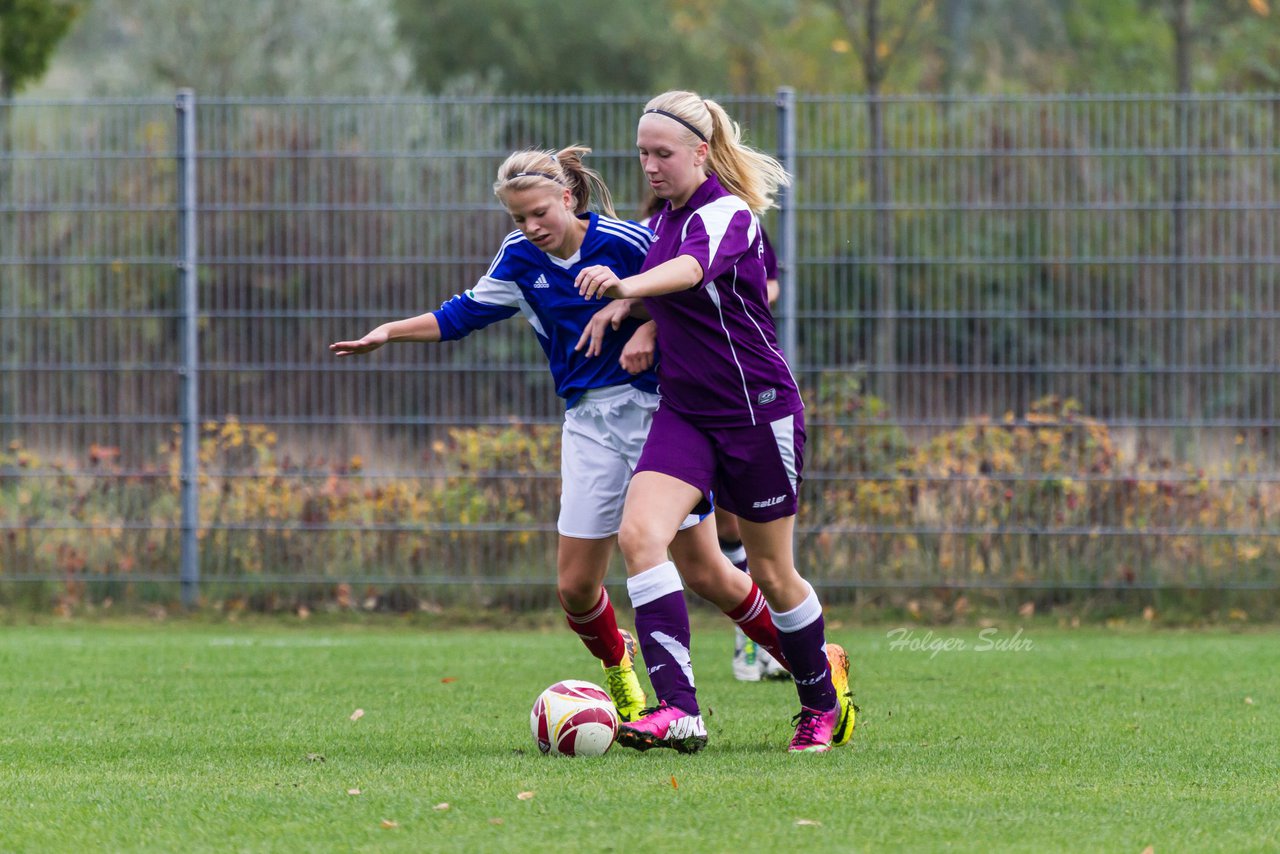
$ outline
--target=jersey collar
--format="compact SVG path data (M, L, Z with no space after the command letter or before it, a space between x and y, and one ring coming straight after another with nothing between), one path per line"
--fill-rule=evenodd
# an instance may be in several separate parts
M726 194L715 173L708 173L706 180L696 189L684 205L684 209L693 210L701 207L710 201Z
M589 211L578 216L579 219L588 219L588 225L587 230L577 251L567 259L562 259L549 253L542 253L550 262L563 269L568 270L580 263L582 258L589 247L589 243L594 240L598 218L595 212Z

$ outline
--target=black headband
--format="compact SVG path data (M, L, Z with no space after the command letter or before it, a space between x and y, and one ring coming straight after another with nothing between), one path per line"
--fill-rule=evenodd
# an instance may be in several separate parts
M561 183L557 177L548 173L536 171L522 171L508 176L507 181L509 181L524 177L540 177L545 178L559 184Z
M677 115L660 109L647 109L644 114L658 114L672 119L683 125L704 142L708 142L707 138L696 126Z

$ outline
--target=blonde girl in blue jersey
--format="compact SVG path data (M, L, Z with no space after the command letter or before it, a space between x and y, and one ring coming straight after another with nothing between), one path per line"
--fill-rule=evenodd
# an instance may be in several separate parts
M581 163L589 148L574 146L554 152L532 150L512 153L499 169L493 189L518 228L505 237L489 269L471 289L445 302L439 310L383 324L356 340L334 342L329 348L339 358L368 353L390 342L436 342L453 340L520 313L528 320L548 358L558 394L567 402L562 438L562 488L557 561L557 589L569 625L605 667L608 687L623 721L636 720L646 701L633 667L634 642L619 626L603 584L619 530L625 492L658 403L654 372L653 324L628 317L631 307L623 301L599 311L582 300L574 284L578 272L589 266L608 263L633 272L639 269L653 237L645 227L615 218L608 190L597 174ZM759 591L719 553L713 525L693 516L682 520L670 552L693 590L729 613ZM764 646L776 650L776 631L759 621L745 625ZM589 210L594 196L604 213Z

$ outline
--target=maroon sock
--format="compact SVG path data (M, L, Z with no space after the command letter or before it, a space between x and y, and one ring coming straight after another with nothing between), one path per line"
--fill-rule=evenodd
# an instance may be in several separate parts
M608 667L616 666L620 663L625 653L625 644L619 632L614 611L606 590L601 588L599 601L589 611L575 615L562 605L565 611L567 624L579 637L590 652Z
M739 605L725 613L738 624L746 636L768 651L789 673L791 668L781 647L778 633L762 593L754 581L747 596Z

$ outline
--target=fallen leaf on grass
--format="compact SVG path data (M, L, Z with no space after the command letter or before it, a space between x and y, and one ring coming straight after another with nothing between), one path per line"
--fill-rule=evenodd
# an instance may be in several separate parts
M822 823L820 821L805 819L800 819L796 821L796 826L822 826Z
M495 826L499 826L504 824L504 820L501 818L489 818L488 823Z
M525 791L518 793L517 798L522 801L531 800L535 795L534 791Z
M381 827L385 829L391 829L398 828L399 826L398 822L390 820L384 819L381 822Z
M1143 849L1142 854L1154 854L1155 851L1154 846L1149 846Z
M357 721L365 715L364 709L358 708L350 715L350 720Z
M357 788L347 789L347 794L353 796L357 796L362 794L361 790Z
M670 782L673 789L678 789L678 783L676 778L673 774L670 779Z
M446 802L442 802L434 805L433 810L438 811L446 811L450 809L450 804Z
M441 679L441 683L445 684L457 682L457 677L445 677Z
M1244 701L1246 705L1253 705L1254 701L1251 697L1245 697Z

